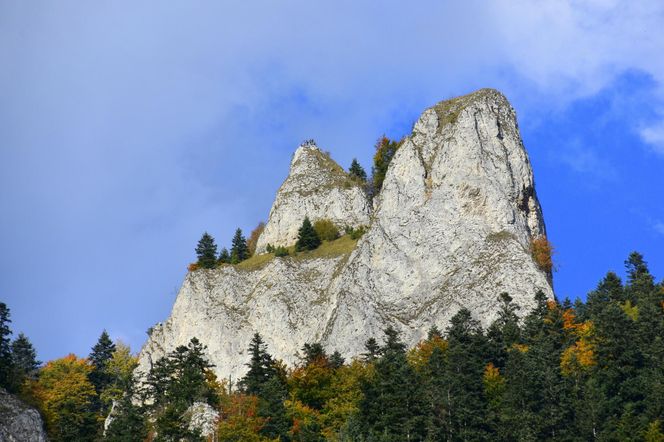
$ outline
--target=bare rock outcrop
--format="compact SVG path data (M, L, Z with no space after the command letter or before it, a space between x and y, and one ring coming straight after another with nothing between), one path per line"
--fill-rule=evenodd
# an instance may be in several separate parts
M7 442L46 442L47 438L43 428L43 423L40 415L35 409L28 406L14 396L0 388L0 441Z
M307 215L312 222L325 218L330 220L340 227L356 227L370 224L370 204L361 184L352 178L326 153L320 150L311 140L300 145L292 157L289 175L279 189L271 210L266 226L257 243L257 253L264 253L267 245L278 246L290 246L296 242L299 228Z
M198 270L187 275L168 320L155 326L140 356L139 369L146 372L153 361L195 336L207 346L218 375L235 380L246 372L246 349L254 331L260 331L273 354L290 364L296 361L296 354L305 342L322 342L330 351L339 350L345 358L359 355L367 338L380 336L387 324L398 328L407 344L416 344L433 324L444 330L452 316L464 306L486 326L496 317L499 293L507 291L526 313L533 305L534 295L539 289L552 298L551 277L534 262L529 248L532 238L546 234L542 214L536 195L532 170L518 130L515 113L505 97L495 90L483 89L467 96L444 101L423 112L410 136L403 140L390 165L372 212L360 186L324 185L330 181L331 160L313 145L300 146L293 159L291 172L279 191L259 245L292 245L304 215L332 219L340 225L370 225L366 234L356 242L346 237L317 251L292 257L275 258L266 254L235 266L226 265L214 270Z

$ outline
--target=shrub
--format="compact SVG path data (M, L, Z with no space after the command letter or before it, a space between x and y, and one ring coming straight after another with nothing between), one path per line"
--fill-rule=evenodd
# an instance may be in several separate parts
M544 235L531 239L531 253L534 260L540 269L544 271L549 275L554 269L552 257L553 253L553 247Z
M275 250L274 246L272 246L269 242L266 246L266 252L269 253L273 253Z
M289 251L287 248L282 246L277 246L279 247L273 248L273 251L276 257L280 257L289 256Z
M345 229L345 233L349 235L351 239L356 240L363 236L366 232L368 230L367 226L361 226L354 228L355 227L346 226Z
M313 226L320 239L325 241L331 241L337 239L339 236L339 230L333 222L328 219L320 219L315 222Z
M195 271L199 269L199 264L197 263L190 263L188 266L188 271L191 272Z
M372 169L373 185L373 190L377 195L380 191L390 162L400 146L400 143L389 139L385 136L382 136L377 142L375 148L376 148L376 152L374 156L374 164Z
M265 223L261 221L251 233L249 237L246 242L249 253L249 256L253 256L256 250L257 241L265 228Z

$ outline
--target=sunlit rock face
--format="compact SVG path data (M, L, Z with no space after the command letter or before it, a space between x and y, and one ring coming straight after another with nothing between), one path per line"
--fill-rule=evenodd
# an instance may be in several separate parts
M28 406L11 394L0 388L0 441L13 442L46 442L47 438L43 428L43 423L37 410Z
M339 350L346 359L360 354L368 337L381 337L384 328L390 324L402 332L402 338L411 346L423 337L433 324L443 331L454 314L464 306L486 327L497 315L499 293L508 292L525 313L532 307L536 290L553 297L548 275L537 266L530 254L530 240L546 232L535 190L532 170L520 136L514 111L503 95L494 90L484 89L466 96L446 101L425 110L393 158L372 211L360 185L342 183L348 176L314 145L301 145L293 158L290 174L278 192L266 229L259 241L259 251L267 245L292 245L305 213L312 219L330 218L340 225L369 225L368 231L356 244L351 241L327 253L265 259L252 265L224 266L214 270L198 270L187 275L168 320L155 326L140 355L140 370L147 371L151 362L196 336L207 348L218 375L235 381L246 372L247 348L253 332L261 332L273 355L293 365L297 352L305 342L322 342L329 351ZM340 171L333 180L326 171Z
M328 219L341 227L356 227L370 224L370 204L360 182L354 180L333 160L311 141L305 143L298 148L292 158L289 175L278 191L265 228L257 243L258 254L264 252L268 243L274 246L290 246L296 242L299 228L307 215L312 222L321 219Z

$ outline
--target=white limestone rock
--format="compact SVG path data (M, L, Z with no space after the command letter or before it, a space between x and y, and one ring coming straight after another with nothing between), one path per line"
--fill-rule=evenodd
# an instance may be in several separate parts
M299 146L292 158L289 175L279 189L272 207L267 224L257 243L257 253L264 253L267 245L278 246L291 246L296 242L299 229L306 215L312 223L319 219L326 218L332 221L341 229L346 226L355 227L370 224L370 204L361 184L352 178L326 153L320 150L311 140Z
M514 111L501 93L486 88L470 95L443 102L425 111L417 122L411 135L403 140L388 169L380 195L375 201L369 229L353 248L333 256L272 258L252 269L226 265L214 270L199 270L187 275L169 318L154 328L140 355L139 370L148 371L150 363L195 336L206 346L218 376L235 381L246 372L247 348L253 333L259 330L273 355L291 364L297 361L296 354L305 342L322 342L330 352L338 349L346 359L360 354L368 337L382 338L382 330L389 324L400 330L404 341L413 346L433 324L444 330L452 316L464 306L486 326L496 317L499 293L507 291L526 313L532 306L537 289L552 297L551 277L537 267L530 254L530 240L546 232L535 190L531 167L519 134ZM360 196L347 197L340 206L324 199L339 196L339 185L311 196L310 189L320 187L318 170L330 169L317 164L323 153L311 146L300 146L293 160L290 175L281 187L259 246L292 244L304 214L357 224L368 224L369 214Z
M215 440L216 430L219 418L219 413L213 407L206 403L202 402L196 402L186 410L185 415L189 416L189 431L198 431L202 437L208 440Z
M47 438L43 426L42 420L37 410L28 406L14 396L9 394L5 390L0 388L0 441L13 442L46 442Z

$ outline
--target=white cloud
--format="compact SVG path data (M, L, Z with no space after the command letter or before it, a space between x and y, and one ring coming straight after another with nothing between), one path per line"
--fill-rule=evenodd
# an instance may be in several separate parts
M656 221L653 225L653 227L659 234L664 235L664 222L662 221Z

